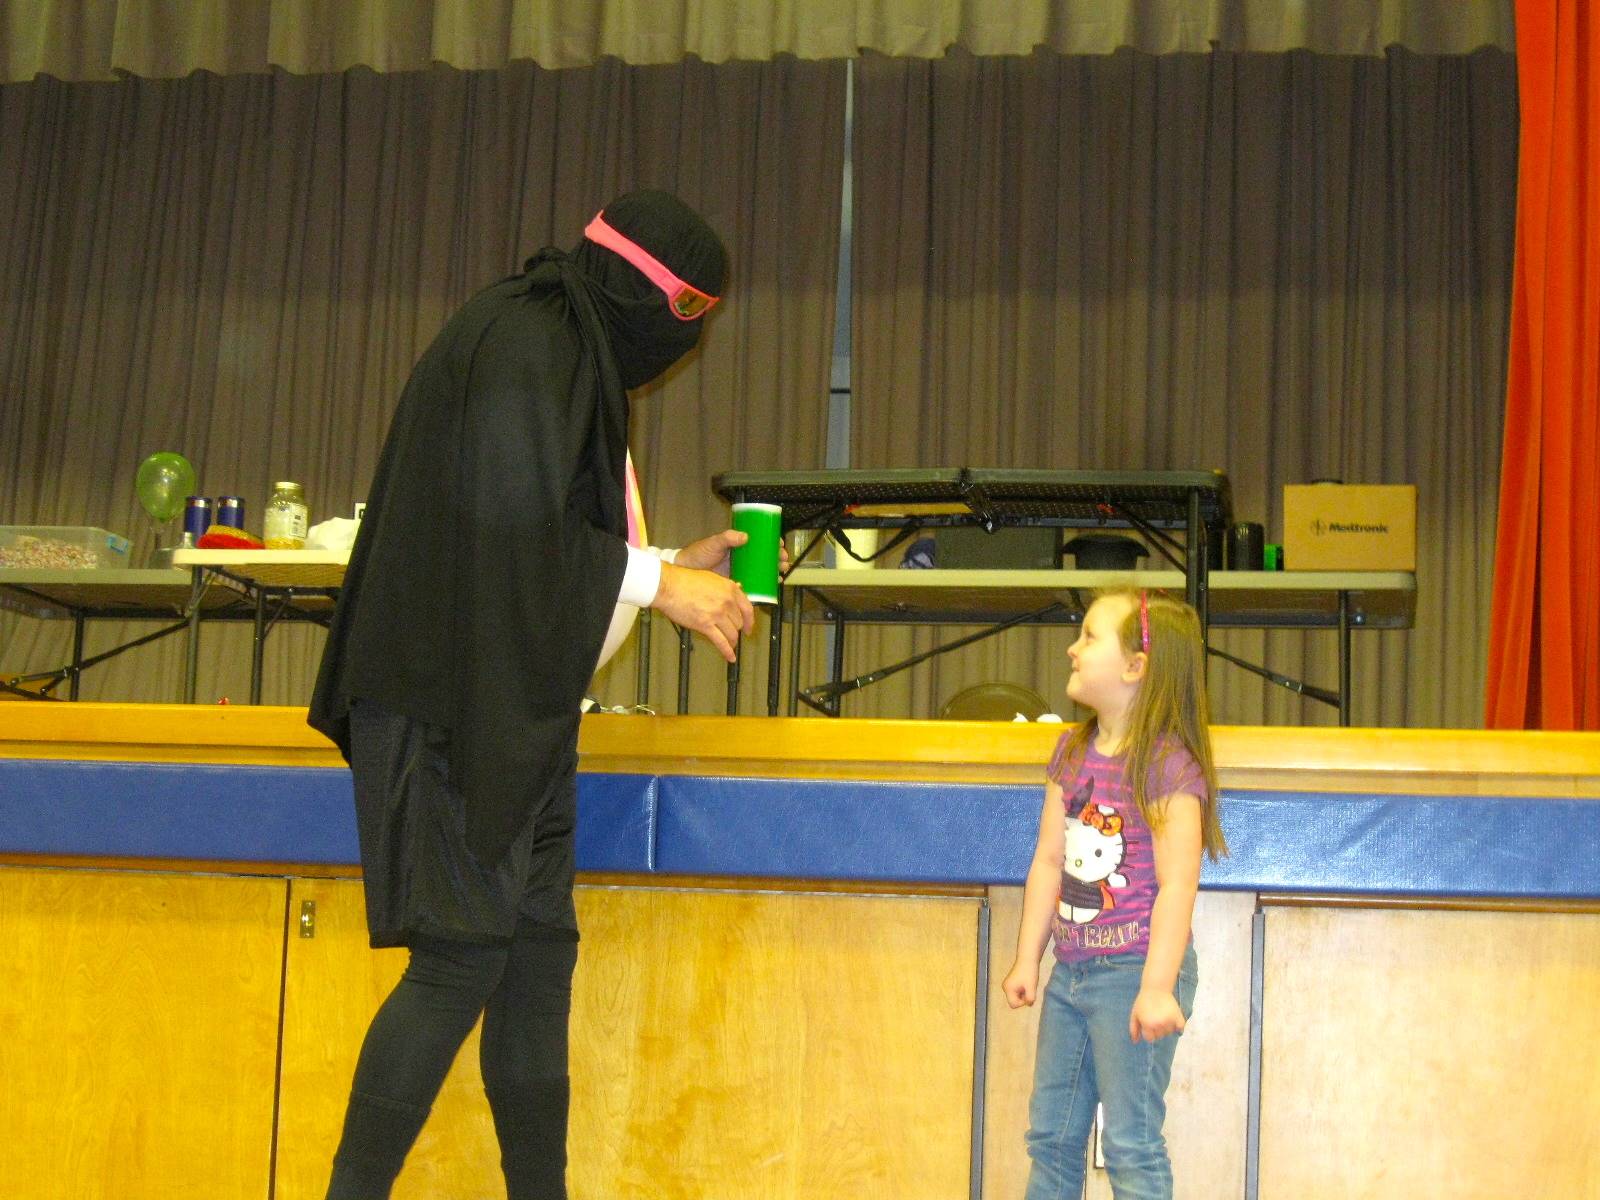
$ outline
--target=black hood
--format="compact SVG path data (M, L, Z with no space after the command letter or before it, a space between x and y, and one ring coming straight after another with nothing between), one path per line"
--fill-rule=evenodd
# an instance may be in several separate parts
M623 386L632 390L656 378L696 346L704 317L683 322L672 314L666 296L644 274L616 253L584 238L570 257L586 278L614 354ZM712 296L720 296L726 279L727 255L719 238L699 215L669 192L646 190L625 194L602 211L607 224L648 251L680 278Z

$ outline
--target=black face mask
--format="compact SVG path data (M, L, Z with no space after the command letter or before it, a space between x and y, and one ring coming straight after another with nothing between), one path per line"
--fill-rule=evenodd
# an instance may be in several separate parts
M657 377L696 346L704 317L684 322L672 314L666 295L640 271L616 253L585 239L572 254L572 261L588 280L625 388L634 389ZM726 276L726 253L719 239L700 216L670 193L640 190L621 197L602 210L606 224L646 250L681 279L712 296L720 295Z

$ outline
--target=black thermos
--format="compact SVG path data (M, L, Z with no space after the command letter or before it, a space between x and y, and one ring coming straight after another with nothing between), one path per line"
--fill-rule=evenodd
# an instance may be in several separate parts
M1230 527L1228 543L1228 569L1234 570L1260 571L1264 569L1264 526L1254 522L1238 522Z

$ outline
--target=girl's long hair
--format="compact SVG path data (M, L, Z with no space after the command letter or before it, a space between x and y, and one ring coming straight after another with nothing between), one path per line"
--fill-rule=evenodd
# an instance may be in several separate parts
M1124 745L1125 768L1139 812L1153 830L1165 816L1156 805L1163 798L1149 796L1149 786L1167 756L1182 746L1202 771L1206 793L1202 798L1202 846L1213 862L1228 852L1218 817L1217 782L1209 732L1205 650L1197 614L1188 604L1161 593L1148 593L1149 650L1144 676L1130 709L1128 732ZM1118 631L1122 647L1129 656L1142 651L1141 592L1130 588L1100 591L1094 599L1120 598L1130 601L1131 610ZM1066 745L1066 762L1078 761L1098 729L1098 720L1093 715L1074 730Z

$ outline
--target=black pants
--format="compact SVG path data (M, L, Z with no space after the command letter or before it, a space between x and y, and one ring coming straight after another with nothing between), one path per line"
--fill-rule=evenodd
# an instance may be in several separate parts
M524 923L508 946L429 938L414 938L409 967L370 1025L359 1059L340 1145L337 1151L327 1200L385 1200L460 1047L481 1015L483 1020L480 1060L485 1090L494 1118L509 1200L564 1200L568 1102L568 1021L577 943L546 927Z

